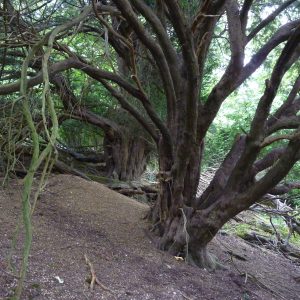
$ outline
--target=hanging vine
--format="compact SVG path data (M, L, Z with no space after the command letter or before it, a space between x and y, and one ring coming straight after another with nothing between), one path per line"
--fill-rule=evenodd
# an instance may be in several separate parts
M30 130L33 152L29 169L24 179L24 184L22 196L22 212L25 234L25 239L23 248L22 259L18 284L12 299L16 300L20 299L25 279L28 262L32 241L32 215L40 192L47 174L48 175L53 164L51 162L52 154L57 155L55 147L55 143L58 136L58 120L53 100L51 96L49 73L49 60L54 44L56 36L60 33L70 28L86 18L88 14L92 11L92 7L87 7L78 17L67 23L57 27L49 34L43 38L29 50L23 64L21 73L20 90L23 106L23 114ZM34 55L43 53L42 60L43 90L41 99L42 101L42 110L41 110L44 127L48 141L44 149L41 152L39 138L30 109L29 93L27 83L27 75L30 61L36 56ZM45 162L39 184L38 189L33 198L33 205L30 200L32 188L36 172L43 162ZM46 110L48 110L51 123L51 130L48 129L46 119ZM43 45L47 45L45 50L43 50Z

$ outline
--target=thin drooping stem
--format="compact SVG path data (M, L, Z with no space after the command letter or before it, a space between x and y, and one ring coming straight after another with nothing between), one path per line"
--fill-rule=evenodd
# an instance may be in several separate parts
M91 10L90 6L88 9L84 10L82 14L69 23L59 26L51 33L36 44L29 52L23 64L22 71L20 88L20 92L23 99L23 113L30 129L33 145L33 153L29 169L24 179L24 189L22 195L22 210L25 233L25 240L23 250L22 262L20 272L20 278L14 295L12 300L18 300L20 299L26 275L30 250L32 242L32 230L31 213L32 215L30 200L31 192L35 174L38 168L45 159L50 155L55 143L58 133L58 121L55 108L50 93L50 86L48 64L55 37L61 32L71 27L79 22L87 16ZM44 108L47 103L52 123L52 129L51 136L48 131L48 143L44 150L40 153L39 138L31 113L29 105L29 101L27 88L27 73L30 61L36 53L44 44L47 40L48 46L42 59L42 70L44 85L42 96L42 101ZM42 117L45 121L45 116Z

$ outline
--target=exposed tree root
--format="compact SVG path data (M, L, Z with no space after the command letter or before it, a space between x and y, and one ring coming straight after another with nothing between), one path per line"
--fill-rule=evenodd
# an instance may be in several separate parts
M227 267L218 262L217 258L213 255L209 253L206 247L203 247L196 251L190 251L187 258L186 257L187 262L191 264L192 265L207 269L207 270L214 271L217 269L221 269L222 270L227 269Z
M165 227L166 230L163 235L158 242L158 247L159 249L168 251L169 254L173 256L180 256L184 258L186 262L190 264L198 267L207 269L211 271L218 269L227 269L225 266L218 262L217 258L212 255L208 252L207 247L196 244L191 241L186 227L187 221L186 217L184 214L185 218L176 217L171 220L167 221L168 223Z

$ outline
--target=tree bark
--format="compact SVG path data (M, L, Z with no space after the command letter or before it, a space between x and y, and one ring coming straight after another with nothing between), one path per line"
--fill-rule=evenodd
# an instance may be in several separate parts
M146 168L149 157L150 151L149 142L139 136L135 137L132 135L124 135L116 134L112 137L106 135L104 139L104 157L106 165L106 176L124 181L128 181L135 180L139 179L144 172Z

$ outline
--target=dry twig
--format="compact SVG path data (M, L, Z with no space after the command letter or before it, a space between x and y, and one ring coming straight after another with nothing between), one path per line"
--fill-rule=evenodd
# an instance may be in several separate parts
M96 275L94 268L91 262L87 256L88 255L84 254L84 257L87 265L89 266L91 274L90 289L93 290L96 283L97 284L102 288L102 289L111 293L113 293L113 291L100 282Z

